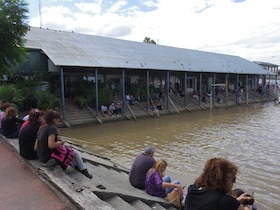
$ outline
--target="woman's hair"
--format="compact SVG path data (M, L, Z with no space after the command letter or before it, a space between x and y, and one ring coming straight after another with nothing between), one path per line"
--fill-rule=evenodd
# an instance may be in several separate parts
M167 162L164 160L159 160L157 161L156 161L155 165L153 167L159 174L160 172L161 177L163 177L163 173L162 169L167 167Z
M29 113L29 117L28 120L30 124L34 125L38 123L39 117L44 115L44 112L36 108L35 109L31 109Z
M196 180L195 184L199 187L204 187L210 189L217 189L225 193L229 193L228 191L232 190L227 188L227 179L228 174L233 174L231 175L236 176L238 169L236 165L229 161L223 158L211 158L213 159L209 159L206 163L203 171L199 178Z
M15 117L17 117L18 111L15 107L11 106L7 108L6 109L5 113L6 117L4 118L9 119Z
M5 102L2 106L2 110L4 111L9 107L12 105L8 102Z
M46 123L49 125L53 125L54 123L53 124L53 119L58 118L60 117L59 113L56 111L52 109L49 109L49 110L45 112L44 118Z

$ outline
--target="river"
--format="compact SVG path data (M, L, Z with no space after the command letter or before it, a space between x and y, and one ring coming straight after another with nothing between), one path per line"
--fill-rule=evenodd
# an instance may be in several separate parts
M105 156L126 166L130 167L135 156L139 153L148 145L156 146L155 159L165 159L168 163L167 174L171 174L173 178L179 179L181 183L187 186L194 182L195 178L201 173L207 159L214 157L224 157L239 165L240 172L237 176L237 181L234 187L242 189L250 193L254 192L255 199L259 210L276 210L280 209L280 181L279 177L280 173L280 145L279 141L280 133L279 125L280 109L280 104L268 103L237 106L226 108L215 109L211 112L207 110L181 113L179 114L161 116L160 118L149 118L137 119L137 121L127 120L83 127L84 128L60 129L60 135L76 139L76 143L80 144L97 154Z

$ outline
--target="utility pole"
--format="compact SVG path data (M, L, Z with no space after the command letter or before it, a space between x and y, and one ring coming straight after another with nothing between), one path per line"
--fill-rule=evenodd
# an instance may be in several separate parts
M41 12L41 0L38 0L39 6L39 12L40 24L40 28L43 27L42 19Z

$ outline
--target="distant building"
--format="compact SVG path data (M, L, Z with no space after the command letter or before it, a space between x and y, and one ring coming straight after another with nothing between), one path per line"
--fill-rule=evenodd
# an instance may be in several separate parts
M254 61L256 63L262 67L266 70L272 73L278 74L277 75L277 82L280 78L280 70L279 68L280 66L278 65L266 62ZM266 78L266 82L267 82L271 79L270 78L267 74ZM273 84L275 80L273 80L272 82ZM278 83L279 85L279 82Z

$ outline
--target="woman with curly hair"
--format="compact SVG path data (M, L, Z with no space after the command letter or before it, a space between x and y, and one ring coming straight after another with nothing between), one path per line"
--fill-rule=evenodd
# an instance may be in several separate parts
M235 199L231 195L231 191L234 183L235 183L238 170L237 166L233 163L223 158L212 158L207 161L204 168L203 172L195 182L194 184L189 186L187 195L185 201L185 210L244 210L242 203L246 201L251 199L246 192Z

